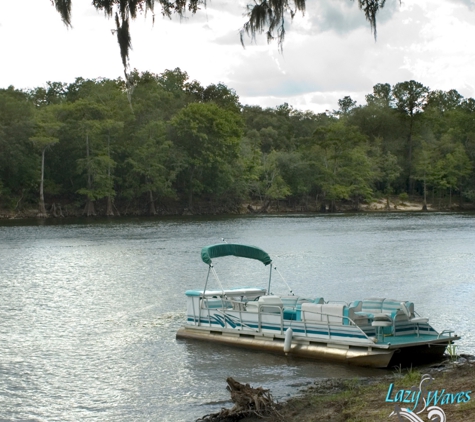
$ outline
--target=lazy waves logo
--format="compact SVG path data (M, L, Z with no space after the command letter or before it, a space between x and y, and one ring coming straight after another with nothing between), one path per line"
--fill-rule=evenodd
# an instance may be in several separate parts
M422 376L421 381L418 387L413 387L408 390L403 389L395 391L393 382L389 386L385 401L389 403L394 403L394 409L388 417L396 416L400 422L406 421L417 422L425 422L424 415L426 412L429 421L440 422L447 422L446 416L441 406L449 404L456 404L465 403L471 400L471 391L462 391L454 394L446 391L445 389L437 390L430 390L430 385L434 379L431 375L427 374Z

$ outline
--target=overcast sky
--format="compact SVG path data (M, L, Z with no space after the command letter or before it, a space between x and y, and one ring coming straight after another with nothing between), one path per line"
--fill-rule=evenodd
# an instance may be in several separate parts
M210 0L207 8L183 20L162 18L157 7L154 25L151 15L138 17L131 27L133 50L130 57L131 68L158 73L178 67L204 85L221 82L236 90L243 104L255 104L272 107L287 102L297 109L319 112L338 108L337 100L349 95L360 104L365 104L364 98L378 82L394 84L413 79L435 90L457 89L464 97L475 97L475 0L403 0L401 6L398 0L388 0L378 19L378 38L376 43L364 16L355 3L349 0L308 0L305 16L297 15L292 23L288 23L283 55L275 42L268 46L263 35L253 44L249 39L245 50L240 44L239 31L243 23L244 2L231 0ZM118 43L111 32L115 24L93 9L92 0L73 0L72 29L67 29L49 0L0 0L0 88L13 87L22 89L44 86L47 81L73 82L76 77L91 78L105 77L113 79L123 75Z

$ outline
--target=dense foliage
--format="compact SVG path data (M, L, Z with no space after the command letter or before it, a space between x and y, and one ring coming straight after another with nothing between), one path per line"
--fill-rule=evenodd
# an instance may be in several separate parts
M40 213L72 213L82 208L86 214L113 214L184 212L234 212L249 201L262 207L285 205L298 209L336 209L343 204L357 208L361 202L393 195L417 195L441 208L473 202L475 198L475 99L464 98L456 91L432 91L418 82L406 81L395 85L377 84L366 98L366 105L357 105L349 96L340 99L338 111L317 114L295 110L286 103L273 109L241 105L235 92L222 84L203 85L188 79L186 72L177 69L159 74L131 72L133 95L122 80L86 80L79 78L73 83L48 82L46 86L23 92L12 87L0 90L0 207L7 210L38 209Z

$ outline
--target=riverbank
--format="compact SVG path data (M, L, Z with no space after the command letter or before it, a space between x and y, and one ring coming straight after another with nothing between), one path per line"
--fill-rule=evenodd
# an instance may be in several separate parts
M299 395L283 403L277 405L277 413L272 420L290 422L314 422L318 421L335 422L380 422L386 420L407 420L401 410L401 418L393 413L397 405L414 410L420 419L409 419L416 421L438 420L429 418L428 406L424 409L423 397L431 399L430 405L437 405L445 414L445 419L441 418L439 422L466 422L475 420L475 398L472 393L475 386L475 356L462 356L456 361L448 360L437 366L413 369L397 369L382 377L374 378L361 378L346 380L330 378L318 381ZM414 400L409 403L398 403L398 393L404 389L401 399ZM256 417L242 419L243 422L255 422L263 420ZM416 406L417 394L422 386L422 391ZM425 374L430 375L423 382L422 380ZM441 412L435 408L434 412Z
M206 203L198 204L191 210L177 204L170 203L156 209L156 214L151 215L146 209L136 208L131 208L127 206L117 206L114 210L112 215L107 215L105 206L97 205L95 214L89 217L135 217L197 215L228 215L265 214L326 213L383 212L455 211L470 211L474 209L474 204L467 204L463 207L454 204L450 207L438 205L427 204L427 210L423 209L423 201L419 198L403 200L397 197L392 197L388 203L386 199L380 199L366 203L360 203L357 208L351 203L338 203L334 211L322 206L298 204L290 204L283 201L263 204L259 201L246 203L236 206L215 206ZM39 209L32 207L19 210L12 210L0 209L0 219L20 219L49 218L53 219L85 217L84 209L71 204L62 206L52 204L55 206L48 207L46 216L40 215Z

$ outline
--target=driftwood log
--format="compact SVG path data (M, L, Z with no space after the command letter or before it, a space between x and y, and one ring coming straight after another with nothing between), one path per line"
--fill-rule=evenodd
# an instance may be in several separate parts
M264 418L267 417L272 417L272 420L282 420L276 409L276 406L269 391L261 387L253 388L248 384L242 384L230 377L226 380L228 385L226 390L230 391L232 401L235 405L230 409L223 408L220 412L207 415L195 422L233 422L238 421L246 417L255 416Z

